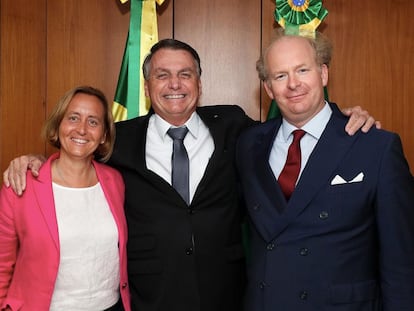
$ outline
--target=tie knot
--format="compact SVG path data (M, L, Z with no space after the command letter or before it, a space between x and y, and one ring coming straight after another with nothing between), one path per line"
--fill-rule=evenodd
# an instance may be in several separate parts
M181 127L175 128L170 128L167 132L168 135L174 140L183 140L188 132L188 128L185 126Z
M293 141L296 142L300 140L306 133L304 130L300 129L296 130L295 130L292 132L294 137L293 136Z

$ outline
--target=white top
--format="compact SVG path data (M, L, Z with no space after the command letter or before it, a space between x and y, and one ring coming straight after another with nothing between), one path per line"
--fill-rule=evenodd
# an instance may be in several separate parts
M112 214L99 182L95 186L84 188L69 188L53 183L53 190L56 209L60 246L60 264L50 307L50 311L86 310L90 311L103 310L115 304L119 298L119 288L120 276L119 271L118 230Z
M190 201L192 200L198 185L202 178L208 163L214 150L214 142L209 130L195 111L190 118L185 124L189 130L184 140L184 144L188 153L190 170L190 187ZM156 114L153 114L150 118L148 127L146 145L146 164L148 169L154 172L172 185L171 178L172 165L171 161L173 149L173 140L167 133L168 129L173 126L171 125Z
M324 108L300 129L307 131L300 141L301 151L301 169L297 181L299 180L303 170L312 152L324 130L330 118L332 111L328 103L325 104ZM278 132L272 147L269 158L269 164L277 180L285 164L287 158L288 148L293 140L293 136L292 132L297 129L297 128L283 119L281 126Z

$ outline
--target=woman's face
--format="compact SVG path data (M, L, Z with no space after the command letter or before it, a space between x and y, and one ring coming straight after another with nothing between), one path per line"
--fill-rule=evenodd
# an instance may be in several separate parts
M61 155L67 155L72 158L79 159L92 158L94 152L100 144L104 143L105 139L104 112L104 107L100 100L95 96L81 93L78 93L73 97L59 126L59 139L61 146Z

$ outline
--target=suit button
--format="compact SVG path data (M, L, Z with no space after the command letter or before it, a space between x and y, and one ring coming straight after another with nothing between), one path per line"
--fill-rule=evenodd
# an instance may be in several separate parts
M258 204L253 206L253 210L257 211L258 209L259 211L259 205Z
M329 216L328 212L327 211L323 211L319 214L319 218L323 220L328 218Z
M300 294L300 299L302 300L306 300L308 297L308 293L306 291L302 291Z
M308 255L309 252L308 248L301 248L300 250L300 254L301 256L305 256Z
M269 243L266 248L268 251L269 249L269 251L274 249L275 248L275 244L271 243Z
M192 255L193 253L193 249L194 248L190 247L186 249L186 255Z

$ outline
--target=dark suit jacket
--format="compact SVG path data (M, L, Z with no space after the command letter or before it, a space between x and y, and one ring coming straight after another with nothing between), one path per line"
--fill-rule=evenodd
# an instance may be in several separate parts
M395 134L381 130L372 129L366 134L359 132L351 137L344 132L346 120L335 105L333 115L311 155L288 205L285 200L268 163L270 151L282 119L273 120L259 126L250 128L241 136L237 151L237 161L247 207L251 220L251 261L248 268L246 311L300 310L314 310L362 311L382 310L391 311L414 310L414 182L403 154L399 137ZM331 181L338 175L348 182L363 172L362 182L331 185Z
M126 188L125 206L129 232L128 243L128 268L133 310L142 311L195 311L199 310L212 311L240 311L245 281L245 265L241 236L242 208L240 207L236 181L236 170L234 161L236 141L241 130L252 123L240 107L234 106L209 106L197 108L197 112L209 129L214 140L215 148L204 175L197 189L190 207L188 207L179 194L162 178L146 168L145 155L145 145L149 115L117 123L116 144L110 163L122 173Z

